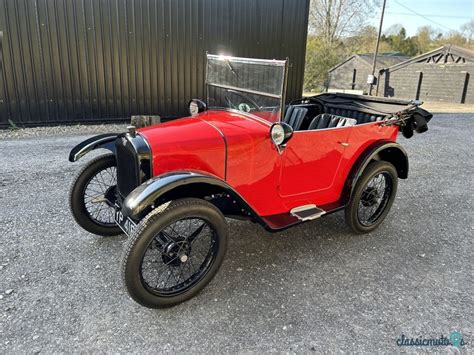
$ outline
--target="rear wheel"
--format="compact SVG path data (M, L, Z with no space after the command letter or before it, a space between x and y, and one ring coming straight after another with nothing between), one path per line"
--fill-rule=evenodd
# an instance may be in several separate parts
M138 224L125 249L122 267L124 283L129 294L135 301L144 306L152 308L158 308L169 307L190 299L209 283L219 269L225 254L227 243L227 228L225 218L215 206L204 200L190 198L173 201L168 205L161 206L151 212Z
M116 195L116 162L114 154L108 154L96 158L89 162L77 175L71 187L69 195L70 206L73 217L82 228L91 233L102 236L112 236L122 234L121 229L115 224L114 215L115 211L114 206Z
M345 211L345 218L348 225L354 232L359 234L371 232L377 228L383 221L386 217L393 203L396 194L398 182L398 178L396 169L391 163L383 161L375 161L370 163L356 184L351 200Z

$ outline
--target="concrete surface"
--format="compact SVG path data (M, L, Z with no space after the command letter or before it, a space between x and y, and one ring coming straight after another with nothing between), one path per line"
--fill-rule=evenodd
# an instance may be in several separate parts
M473 149L474 115L436 115L428 133L409 139L399 138L410 154L410 179L400 182L396 201L385 223L375 232L362 236L351 235L344 225L343 214L339 213L275 234L269 234L256 225L245 222L230 222L230 242L226 259L218 275L199 296L184 304L168 310L150 310L137 305L128 298L121 283L119 266L124 237L101 239L81 230L73 221L67 205L67 192L73 176L84 162L70 163L66 159L70 148L87 137L66 130L56 137L4 138L0 143L0 353L77 352L246 352L358 352L371 353L432 350L427 348L398 348L395 341L403 334L410 337L440 337L458 329L469 344L464 348L472 352L474 310L473 293Z
M464 104L454 103L432 102L425 102L422 107L427 110L431 112L442 113L474 113L474 104Z

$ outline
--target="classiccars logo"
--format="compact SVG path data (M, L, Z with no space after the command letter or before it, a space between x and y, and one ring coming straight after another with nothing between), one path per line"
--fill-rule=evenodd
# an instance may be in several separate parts
M438 347L447 346L451 346L459 348L468 344L464 340L460 332L456 331L450 333L449 338L442 335L438 338L427 338L420 336L415 338L411 338L406 336L402 334L400 338L398 338L396 342L399 347L406 346L433 346Z

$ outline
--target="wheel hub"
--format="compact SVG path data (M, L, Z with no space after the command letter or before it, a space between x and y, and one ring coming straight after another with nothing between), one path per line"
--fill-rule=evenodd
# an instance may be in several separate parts
M361 201L364 207L370 207L375 205L376 204L380 194L379 190L373 187L368 187L363 193L361 197Z
M190 243L185 240L185 238L180 237L178 240L171 242L166 245L164 249L166 251L162 255L162 259L164 263L174 266L178 266L188 261L191 252L191 248Z

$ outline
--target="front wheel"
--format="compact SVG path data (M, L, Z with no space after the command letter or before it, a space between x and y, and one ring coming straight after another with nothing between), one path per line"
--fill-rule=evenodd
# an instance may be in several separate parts
M345 217L347 225L356 233L360 234L370 232L376 229L383 221L386 217L393 203L396 194L398 182L398 176L395 168L391 163L384 161L375 161L370 163L356 184L351 200L345 211Z
M116 160L114 154L107 154L98 157L87 163L84 167L77 175L71 186L69 197L70 206L73 217L82 228L91 233L102 236L113 236L122 234L121 230L116 224L114 218L114 205L116 197Z
M219 269L225 254L227 243L227 226L224 216L215 206L204 200L190 198L177 200L159 207L152 211L138 224L125 249L122 264L123 279L127 290L132 299L144 306L151 308L160 308L169 307L185 301L193 297L209 283Z

